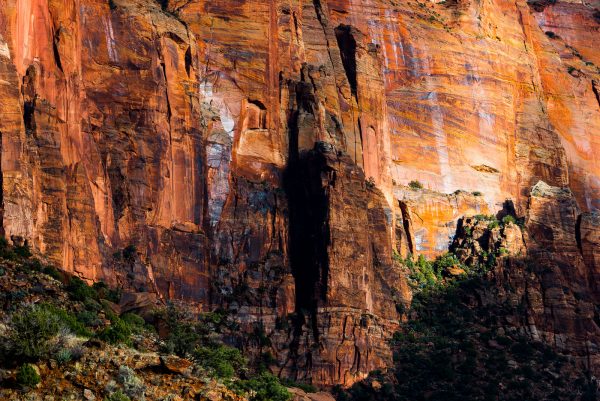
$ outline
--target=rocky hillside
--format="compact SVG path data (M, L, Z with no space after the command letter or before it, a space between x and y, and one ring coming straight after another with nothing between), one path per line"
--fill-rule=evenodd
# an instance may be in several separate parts
M582 349L575 338L564 336L565 343L549 342L539 321L552 322L550 317L541 318L535 313L543 313L541 294L550 294L554 285L548 278L555 270L524 254L522 230L524 222L508 215L499 220L494 216L478 215L460 220L458 233L453 242L450 252L432 262L420 257L417 261L397 259L409 269L409 279L415 294L410 306L403 309L404 321L391 342L394 353L394 368L372 372L367 379L347 389L333 388L338 400L513 400L596 400L600 395L598 379L590 366L597 353L595 349ZM590 320L573 322L574 314L564 310L558 322L563 325L576 324L589 329L595 326ZM574 298L566 301L577 308L597 314L597 306L590 304L577 293Z
M288 389L261 363L250 363L239 350L223 343L228 333L236 330L236 324L223 312L199 314L183 305L163 304L150 297L138 297L112 289L102 282L89 286L76 277L64 274L32 257L26 247L10 248L4 241L0 246L0 300L2 307L0 314L0 400L98 400L111 401L152 400L171 401L182 400L245 401L333 401L332 397L309 386L287 381Z
M583 370L600 375L597 277L600 270L600 138L600 16L598 0L448 0L444 1L396 0L3 0L0 9L0 44L1 230L10 245L28 248L61 270L90 284L103 282L138 301L181 303L204 313L222 310L239 326L223 338L253 362L268 354L268 369L274 376L325 387L348 387L394 364L391 339L411 316L406 316L414 290L407 275L412 262L434 260L452 250L466 267L488 259L499 234L459 219L482 215L521 221L521 229L505 232L509 255L499 264L490 262L493 302L522 305L507 324L523 336L567 357Z

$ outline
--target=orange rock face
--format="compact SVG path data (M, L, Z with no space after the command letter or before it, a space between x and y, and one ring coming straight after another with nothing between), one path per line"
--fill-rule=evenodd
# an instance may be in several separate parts
M509 200L518 216L536 215L529 191L538 181L573 191L573 218L558 219L561 231L579 235L574 251L583 257L577 268L588 278L598 271L598 226L595 212L600 206L600 97L598 5L559 1L551 5L513 0L423 2L368 0L179 1L129 0L3 0L0 16L0 114L3 232L8 239L27 243L66 270L92 281L100 280L166 298L191 300L206 308L221 306L238 313L248 331L265 328L284 373L320 384L350 384L390 361L387 340L398 318L394 305L411 298L403 277L392 268L392 249L434 257L448 249L459 217L472 214L496 214ZM413 191L404 186L417 179L426 189ZM278 322L292 322L290 330L274 329Z

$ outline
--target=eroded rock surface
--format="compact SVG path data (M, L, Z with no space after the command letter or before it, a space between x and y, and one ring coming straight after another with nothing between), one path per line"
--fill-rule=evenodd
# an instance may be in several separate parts
M391 353L385 344L398 318L394 304L411 298L403 277L392 268L391 250L433 257L447 250L461 216L480 213L496 214L510 200L518 217L527 217L525 240L527 250L562 272L547 281L596 298L598 227L596 215L600 190L599 139L600 115L597 5L563 1L529 4L521 0L500 1L392 2L377 0L256 1L52 0L4 0L0 12L0 133L2 140L2 230L11 241L25 241L59 266L90 281L103 280L136 293L153 292L160 298L193 301L205 309L221 307L237 312L245 330L267 328L281 372L323 384L349 384L388 362ZM535 326L546 333L584 333L574 317L583 314L573 310L563 330L542 313ZM551 206L529 189L541 180L570 194L554 194ZM403 186L418 179L426 190L412 191ZM277 322L292 321L290 332L273 329Z

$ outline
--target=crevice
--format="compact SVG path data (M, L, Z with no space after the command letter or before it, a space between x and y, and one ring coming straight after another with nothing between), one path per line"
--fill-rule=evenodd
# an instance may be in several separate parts
M191 47L188 47L185 54L185 66L186 72L189 79L191 72L192 60Z
M597 81L593 80L592 81L592 90L594 94L599 107L600 109L600 85Z
M352 32L352 26L340 24L335 30L335 34L338 44L342 61L347 78L351 88L352 93L356 99L357 93L357 67L356 54L357 44Z
M327 303L327 292L329 268L328 252L329 240L329 197L327 191L329 182L323 183L331 172L323 155L315 150L302 153L291 159L296 159L288 168L285 185L288 198L290 214L290 260L296 287L296 306L299 312L308 311L315 321L318 304ZM314 338L318 338L317 332Z
M167 104L167 118L170 126L171 122L172 112L169 97L168 88L168 84L166 68L165 63L161 63L161 65L165 81L165 97Z
M414 239L412 233L412 221L410 216L410 212L408 206L405 202L399 201L399 206L401 211L403 228L405 233L408 247L410 253L414 255L416 251L414 243Z
M29 66L23 79L22 89L23 103L23 120L26 132L26 133L30 133L34 131L35 127L34 114L35 110L36 88L37 73L35 65Z
M245 120L243 124L243 129L263 129L267 128L267 110L266 106L260 100L247 99L248 104L247 106Z
M307 97L305 86L300 82L290 87L295 89L295 104L291 107L288 121L289 133L289 163L284 175L284 188L287 194L289 211L289 247L290 263L295 282L296 306L296 313L304 318L298 320L305 324L308 317L315 341L319 339L317 319L317 307L327 303L327 293L329 269L328 249L329 245L329 197L328 190L335 178L332 170L327 164L326 159L318 145L311 151L299 152L299 128L298 120L303 110L311 110L311 102Z
M323 13L322 6L320 0L313 0L313 3L315 10L317 18L321 25L324 26L325 22L324 20L323 22Z
M160 5L163 11L167 11L169 6L169 0L157 0L157 1Z
M535 12L543 12L546 7L556 4L557 0L528 0L527 3Z
M60 71L64 73L59 51L58 48L58 44L60 40L60 36L61 28L59 28L59 30L54 34L53 45L53 53L56 65Z
M294 35L296 43L299 43L300 39L299 38L299 24L296 12L292 12L292 16L294 27Z
M26 133L32 133L35 129L34 115L35 109L35 100L24 101L23 121L25 126Z

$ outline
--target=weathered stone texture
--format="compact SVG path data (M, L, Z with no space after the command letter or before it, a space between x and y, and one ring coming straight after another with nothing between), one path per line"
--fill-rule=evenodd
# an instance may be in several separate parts
M422 2L367 0L180 1L126 0L3 0L0 10L0 117L2 188L2 228L7 239L24 240L61 267L88 280L103 280L137 292L152 291L164 299L184 299L205 308L222 307L237 312L245 330L266 327L283 372L322 384L353 383L391 358L386 342L398 318L394 304L411 298L402 276L392 267L392 248L404 255L420 253L433 257L445 251L462 215L499 212L510 199L518 216L528 217L526 248L574 269L565 279L595 299L598 245L597 211L600 188L600 143L598 23L593 7L574 2L529 5L522 0ZM570 188L571 196L553 207L530 196L530 188L541 180L554 187ZM414 179L422 182L426 191L410 191L404 186ZM275 323L290 320L294 330L274 330Z

